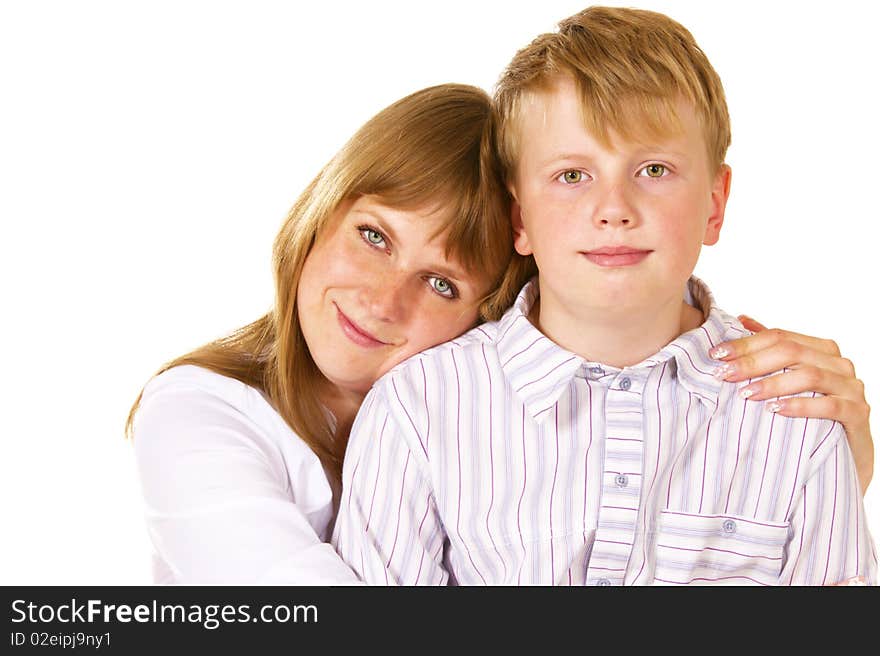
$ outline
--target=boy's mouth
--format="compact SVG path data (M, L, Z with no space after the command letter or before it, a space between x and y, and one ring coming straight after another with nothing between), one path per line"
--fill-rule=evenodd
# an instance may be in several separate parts
M618 267L631 266L639 263L654 251L624 246L615 246L613 247L604 247L588 251L581 252L589 260L598 266L607 267Z

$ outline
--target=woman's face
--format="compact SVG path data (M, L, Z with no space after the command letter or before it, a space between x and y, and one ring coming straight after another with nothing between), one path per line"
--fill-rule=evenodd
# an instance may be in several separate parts
M437 211L400 210L384 205L376 196L364 196L339 207L307 256L297 290L298 317L311 355L323 375L341 391L365 394L377 379L403 360L423 350L458 336L474 325L478 317L479 298L487 291L488 283L445 255L445 235L433 236L439 227L440 216Z

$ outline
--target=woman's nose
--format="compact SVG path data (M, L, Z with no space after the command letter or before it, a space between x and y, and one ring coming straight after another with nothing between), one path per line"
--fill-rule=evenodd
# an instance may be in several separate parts
M408 285L406 278L399 274L390 274L376 277L364 285L361 290L362 301L373 319L384 322L390 322L399 321L406 313Z

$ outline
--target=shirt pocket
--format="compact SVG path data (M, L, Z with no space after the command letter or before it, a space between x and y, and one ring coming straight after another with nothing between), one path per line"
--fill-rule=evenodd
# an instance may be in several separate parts
M686 584L699 585L776 585L781 572L789 530L789 524L758 521L734 515L704 515L665 510L661 512L655 550L656 562L654 583L660 585Z

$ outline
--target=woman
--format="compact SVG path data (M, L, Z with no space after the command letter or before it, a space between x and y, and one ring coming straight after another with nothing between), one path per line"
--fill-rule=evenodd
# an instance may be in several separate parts
M147 521L155 549L154 576L156 582L341 584L357 580L328 544L346 439L362 399L375 380L402 360L426 348L458 336L479 321L498 318L533 271L530 260L513 259L507 200L493 156L490 101L484 91L459 84L428 88L398 101L367 122L315 179L293 207L274 244L275 304L272 312L232 334L169 363L146 387L129 418L146 504ZM741 380L796 364L794 371L763 380L755 401L810 388L830 395L809 405L791 403L783 413L831 417L845 422L867 485L873 455L865 404L858 380L831 343L781 331L766 331L731 344L717 356L736 368L727 380Z

